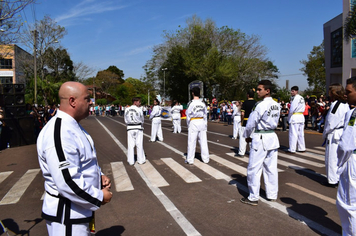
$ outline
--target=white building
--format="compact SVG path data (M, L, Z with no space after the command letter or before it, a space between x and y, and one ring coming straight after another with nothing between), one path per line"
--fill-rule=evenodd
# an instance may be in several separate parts
M343 25L352 5L356 4L356 0L343 0L343 12L339 15L324 24L323 28L324 34L324 46L325 58L326 80L326 87L327 91L330 84L335 83L340 83L345 86L346 84L346 80L351 77L356 75L356 39L353 39L348 42L344 39Z

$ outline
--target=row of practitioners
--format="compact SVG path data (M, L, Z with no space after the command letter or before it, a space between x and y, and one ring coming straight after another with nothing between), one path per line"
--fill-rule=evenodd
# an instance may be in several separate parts
M103 174L98 164L93 140L79 123L83 119L88 116L90 107L92 103L88 92L85 86L77 82L65 82L59 90L60 108L55 115L42 130L37 141L38 160L45 180L45 188L46 192L43 203L42 216L45 219L49 235L88 235L93 227L94 212L102 205L110 202L112 197L110 179ZM271 98L272 83L267 80L261 80L257 88L257 94L261 101L257 103L250 100L252 104L246 103L241 112L246 122L243 133L246 143L251 143L249 163L247 169L248 197L242 198L240 202L252 205L258 205L260 182L260 178L263 171L267 198L273 201L277 199L278 191L278 182L277 161L279 141L275 132L280 114L280 105ZM356 112L354 108L343 115L344 119L343 127L335 126L335 130L327 135L330 154L332 143L338 141L337 153L339 181L337 204L343 228L344 235L355 235L354 226L356 225L355 214L356 184L354 180L356 161L356 139L355 124ZM189 105L187 111L188 137L188 147L186 163L193 164L196 141L199 137L202 153L202 162L209 163L209 154L206 137L207 127L207 112L206 105L199 100L200 88L192 88L192 94L194 98ZM140 106L140 99L133 99L133 104L124 116L128 129L128 136L134 143L133 147L140 145L140 139L138 133L142 132L143 118L135 120L130 114L144 117L139 113L143 111L139 108L136 115L135 108ZM349 104L356 105L356 77L347 80L346 93ZM292 92L293 98L291 109L302 103L296 93ZM346 103L339 101L338 108L334 108L338 102L329 110L337 114ZM292 117L300 115L298 109L289 118L297 124L300 119ZM251 113L246 117L247 106L251 105L254 103ZM137 160L139 164L144 164L145 160L143 155ZM298 124L294 130L300 130ZM127 158L130 164L129 153ZM140 153L144 154L143 148ZM152 120L157 119L152 116Z

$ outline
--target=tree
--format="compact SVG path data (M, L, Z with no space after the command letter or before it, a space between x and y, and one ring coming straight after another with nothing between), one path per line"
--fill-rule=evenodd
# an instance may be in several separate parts
M45 63L44 73L47 80L53 82L53 83L69 81L74 81L75 79L74 68L73 61L71 60L69 55L66 49L59 48L55 49L51 47L49 47L45 52L43 55Z
M42 20L29 27L29 30L22 33L22 41L26 47L31 51L35 45L36 49L36 55L34 55L37 59L37 66L36 70L39 76L42 83L36 87L42 86L39 90L38 96L42 96L44 101L45 105L48 105L48 97L53 95L51 91L55 91L55 94L59 93L57 92L55 84L50 80L54 79L50 76L47 77L48 73L49 64L53 63L53 57L46 57L45 55L46 51L51 50L48 48L57 48L58 42L59 39L63 38L66 32L65 28L59 25L52 19L48 16L45 16ZM50 87L55 86L52 88ZM28 79L31 80L31 78Z
M259 37L254 35L250 36L243 33L239 30L232 29L226 26L218 28L210 18L203 23L200 18L194 16L187 20L187 26L184 28L180 28L173 33L164 32L165 43L155 46L153 50L153 57L148 61L144 67L146 74L143 79L154 87L162 92L163 88L166 87L166 94L172 99L176 99L182 102L187 102L188 96L188 84L195 80L203 81L206 88L206 97L216 96L228 99L234 99L244 96L246 90L257 85L258 81L263 78L277 78L278 69L266 56L266 48L260 44ZM169 68L166 72L165 81L164 78L162 68ZM217 94L212 94L215 88Z
M320 43L322 44L318 46L314 46L312 50L308 56L308 60L304 60L300 61L304 66L304 67L300 69L303 73L307 77L308 85L313 88L313 92L318 94L322 94L325 92L326 84L325 62L324 47L324 43Z
M74 63L73 69L74 75L75 73L76 80L81 81L79 82L84 82L88 77L94 73L94 69L88 66L82 62L78 62L80 63ZM91 77L91 83L88 84L91 84L93 83L93 80Z
M121 70L115 66L110 66L105 70L108 71L109 71L119 76L119 79L122 84L124 82L123 77L124 79L124 74L122 70Z
M351 11L350 11L345 19L344 30L344 37L347 42L348 40L353 38L356 37L356 4L355 4L351 7Z
M16 42L19 35L19 30L23 24L21 16L19 13L27 7L27 6L32 3L36 0L1 0L0 3L0 44L10 44Z

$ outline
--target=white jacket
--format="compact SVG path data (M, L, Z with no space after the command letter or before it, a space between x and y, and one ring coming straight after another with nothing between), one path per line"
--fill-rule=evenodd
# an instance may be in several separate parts
M61 223L63 211L63 209L70 210L70 214L65 214L64 223L85 223L90 221L95 210L99 209L102 203L103 197L103 193L101 190L101 170L98 164L93 141L89 134L83 129L77 121L65 112L58 110L56 115L46 124L40 133L37 142L38 159L45 181L45 186L46 194L44 198L42 210L42 217L47 220Z

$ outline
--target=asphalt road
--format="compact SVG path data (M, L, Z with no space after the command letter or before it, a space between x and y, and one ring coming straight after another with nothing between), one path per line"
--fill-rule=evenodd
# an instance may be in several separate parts
M288 146L288 132L277 131L281 146L279 153L279 194L277 202L266 201L262 177L261 192L261 199L258 206L249 206L240 202L241 198L247 196L246 170L248 157L240 158L232 156L238 147L238 140L231 140L232 127L221 123L209 122L208 131L208 143L211 161L206 165L199 160L200 149L198 144L194 165L188 165L183 162L187 147L187 125L182 119L182 134L172 134L172 122L162 121L164 142L148 143L151 127L150 121L146 119L144 127L144 148L148 161L143 165L128 166L125 153L127 147L126 128L122 117L98 117L92 116L80 122L93 138L102 170L113 180L113 200L96 212L96 231L98 236L125 235L170 235L174 236L189 235L341 235L341 225L335 203L337 189L320 184L326 180L321 134L310 130L305 131L307 152L290 155L284 151ZM0 218L6 227L19 235L32 235L41 236L47 234L45 223L41 218L41 198L44 192L43 181L37 160L36 145L30 145L3 150L0 154ZM0 226L0 235L5 235Z

